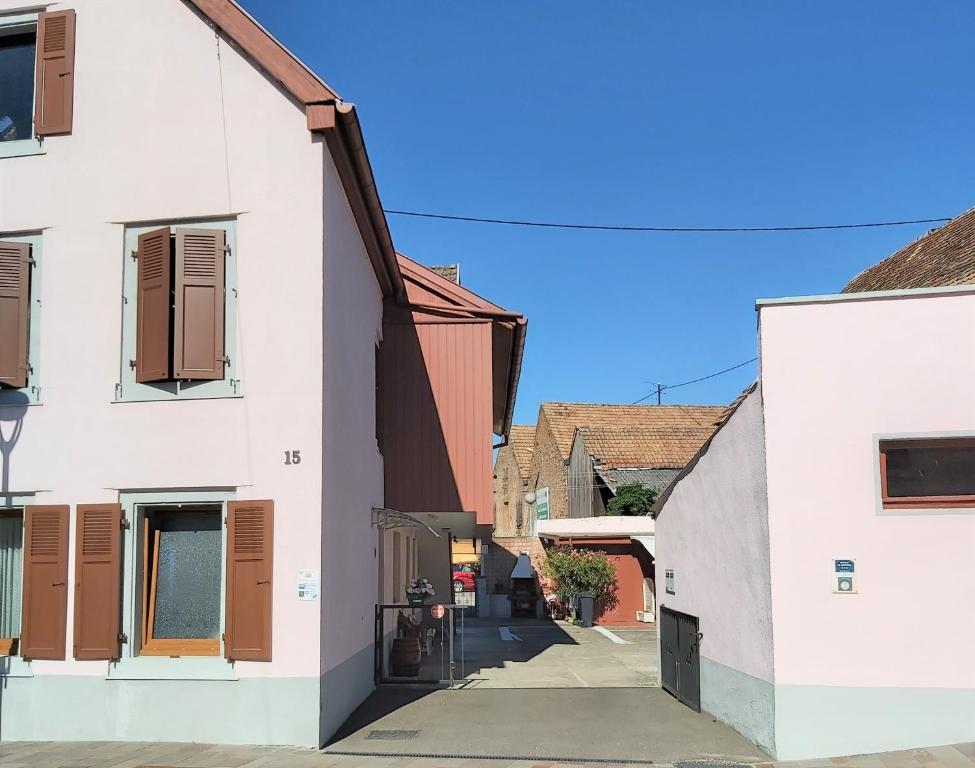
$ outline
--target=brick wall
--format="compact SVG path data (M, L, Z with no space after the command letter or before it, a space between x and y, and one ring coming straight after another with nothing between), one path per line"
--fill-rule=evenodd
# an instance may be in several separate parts
M529 474L529 488L534 489L549 487L549 518L555 519L568 517L568 504L566 492L566 480L567 466L559 451L547 419L540 409L536 431L536 442Z
M513 448L509 445L498 449L493 475L494 492L495 536L509 537L522 535L528 532L527 506L524 502L524 495L527 491L522 480ZM520 507L522 511L521 519L522 525L518 526L518 511Z
M506 593L510 590L510 575L520 552L527 553L535 570L541 574L541 565L544 555L540 540L536 537L494 537L485 554L482 549L481 573L486 578L489 594Z

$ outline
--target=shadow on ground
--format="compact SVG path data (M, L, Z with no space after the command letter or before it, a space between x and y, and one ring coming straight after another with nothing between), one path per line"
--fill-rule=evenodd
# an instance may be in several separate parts
M699 758L759 762L769 758L739 734L705 714L693 712L657 687L629 688L414 690L383 686L359 708L325 750L326 754L365 755L393 755L441 758L454 757L477 758L604 760L671 763L677 760Z

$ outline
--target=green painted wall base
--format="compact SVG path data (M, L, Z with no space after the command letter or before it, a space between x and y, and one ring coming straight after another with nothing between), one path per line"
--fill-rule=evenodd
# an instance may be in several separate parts
M775 754L774 726L775 692L773 684L702 656L701 660L701 688L702 708L730 726L770 754Z
M192 680L108 680L100 676L38 676L31 678L6 678L0 681L0 740L167 741L306 746L319 747L320 678L243 679L234 681Z
M890 751L975 741L975 689L901 688L867 688L778 685L775 689L775 757L780 760L794 760Z

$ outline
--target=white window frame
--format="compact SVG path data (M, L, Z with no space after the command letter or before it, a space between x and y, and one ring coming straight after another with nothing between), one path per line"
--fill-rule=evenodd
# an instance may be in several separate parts
M44 153L42 138L36 135L36 127L33 122L33 116L37 95L36 73L34 79L34 101L32 105L32 126L30 138L6 142L0 142L0 158L19 157L40 154ZM0 36L23 33L33 31L36 39L39 12L0 15Z

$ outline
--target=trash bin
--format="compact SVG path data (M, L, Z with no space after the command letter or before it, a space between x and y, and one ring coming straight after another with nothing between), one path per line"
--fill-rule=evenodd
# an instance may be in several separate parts
M582 626L587 627L592 627L594 623L594 610L595 596L591 593L580 593L576 595L577 605L576 617Z

